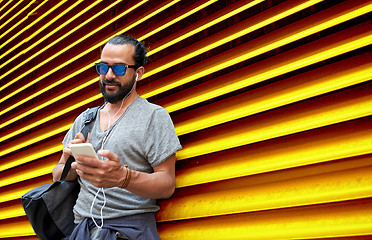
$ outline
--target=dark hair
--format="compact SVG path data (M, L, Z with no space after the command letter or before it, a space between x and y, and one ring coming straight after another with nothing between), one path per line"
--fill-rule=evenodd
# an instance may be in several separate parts
M105 44L120 45L122 45L129 44L135 47L135 51L133 58L135 62L136 65L140 66L144 66L147 62L147 52L146 48L143 43L138 40L132 36L128 35L117 35L113 37Z

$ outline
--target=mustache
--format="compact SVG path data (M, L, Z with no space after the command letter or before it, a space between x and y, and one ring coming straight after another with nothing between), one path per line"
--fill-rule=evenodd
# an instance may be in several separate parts
M101 83L105 85L106 84L114 84L120 86L121 86L121 83L119 82L118 81L105 79L106 80L101 81L103 82Z

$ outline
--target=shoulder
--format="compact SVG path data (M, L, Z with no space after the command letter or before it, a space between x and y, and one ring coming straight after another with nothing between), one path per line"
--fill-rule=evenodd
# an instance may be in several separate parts
M135 113L136 118L140 118L142 120L148 125L167 123L170 123L166 125L168 125L172 122L171 118L167 110L163 107L159 105L152 103L148 102L146 99L139 97L137 100L136 106Z
M88 119L91 121L95 119L97 115L97 113L102 106L96 106L98 107L88 108L86 109L79 114L76 118L73 124L73 126L75 126L79 127L83 126L85 121Z
M153 111L160 109L165 109L159 105L152 103L151 103L146 99L143 98L139 96L137 100L138 100L138 104L142 107L150 110L155 110Z
M137 107L136 111L138 111L142 113L144 115L150 116L157 115L169 115L166 109L159 105L152 103L148 102L147 99L146 99L139 97L138 96L136 107Z

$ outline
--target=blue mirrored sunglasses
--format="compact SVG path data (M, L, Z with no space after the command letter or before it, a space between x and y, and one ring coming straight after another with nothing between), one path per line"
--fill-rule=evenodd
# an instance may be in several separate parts
M97 73L101 75L106 75L110 67L116 76L121 76L125 75L127 67L128 68L132 68L136 69L140 66L136 65L127 65L119 63L113 65L109 65L105 63L95 63Z

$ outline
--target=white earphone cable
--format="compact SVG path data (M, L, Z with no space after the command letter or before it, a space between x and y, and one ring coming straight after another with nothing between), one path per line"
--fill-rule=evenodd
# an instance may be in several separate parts
M100 229L102 228L104 223L103 218L103 208L105 207L106 203L106 198L104 188L99 188L97 192L96 193L91 205L90 212L91 218L96 226L96 227ZM100 211L101 225L99 226L95 220L93 214L93 210L94 204L98 196L100 191L102 191L103 196L104 200L102 207L101 206ZM108 125L107 132L103 139L101 146L101 150L103 150L103 147L107 137L108 137L109 132L110 134L111 121L121 110L123 106L124 101L133 90L135 83L134 83L131 90L128 93L123 99L120 107L118 111L111 117L108 110L106 110L106 111L108 115ZM136 81L138 78L138 73L136 76ZM102 161L104 160L102 156Z

